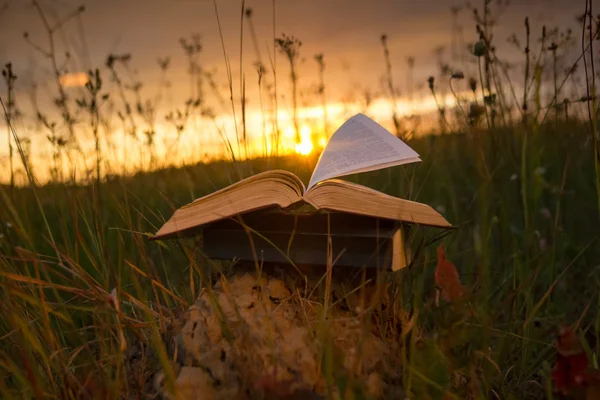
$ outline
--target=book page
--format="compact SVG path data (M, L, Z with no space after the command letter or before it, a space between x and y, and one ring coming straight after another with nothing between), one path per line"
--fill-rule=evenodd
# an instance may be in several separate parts
M412 162L421 161L418 154L401 140L364 114L357 114L347 121L333 134L320 157L309 183L307 191L323 180L351 174L370 171Z
M358 184L338 179L330 179L316 186L305 195L305 200L314 204L315 208L392 220L427 226L446 228L453 227L441 214L429 205L413 201L398 198Z
M303 184L297 176L287 171L279 170L261 172L224 188L200 198L177 209L168 221L167 220L153 238L158 239L171 237L197 227L260 209L276 206L285 209L296 203L301 202L303 193Z

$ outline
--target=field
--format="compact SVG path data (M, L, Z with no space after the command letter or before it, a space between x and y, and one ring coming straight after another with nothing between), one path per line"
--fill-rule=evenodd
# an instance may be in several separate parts
M600 229L600 157L596 116L595 77L586 73L587 90L571 103L557 101L568 95L559 94L554 60L554 85L547 108L540 103L542 79L526 71L525 82L532 82L528 112L494 83L501 70L484 34L471 54L479 63L473 90L474 101L464 100L452 116L440 107L438 133L410 136L405 140L424 158L422 163L357 175L347 178L393 195L430 204L458 228L440 239L432 229L416 230L410 245L417 254L412 266L397 273L379 273L376 294L386 291L390 299L385 308L378 303L360 317L364 330L395 344L392 354L398 365L397 382L383 380L384 386L399 385L409 398L483 398L516 399L561 398L560 388L576 398L593 398L599 392L597 373L600 345ZM0 185L0 398L154 398L156 391L152 383L158 370L165 371L165 387L173 387L173 354L170 344L173 321L216 282L229 279L237 266L211 263L199 256L195 240L156 242L148 240L175 208L254 173L273 168L289 169L307 182L317 159L314 153L192 163L182 166L159 166L128 174L100 174L100 161L81 182L62 178L55 164L46 166L52 178L45 184ZM336 345L327 339L329 307L318 310L317 343L327 398L364 399L365 374L335 373ZM459 282L438 273L440 243L458 272ZM272 382L245 392L253 398L269 398L282 389ZM91 111L89 130L98 138L98 107L83 104L83 112ZM14 134L15 162L27 166L27 155ZM381 317L389 313L404 323L381 328ZM552 369L578 357L579 363L553 377ZM244 385L256 378L257 371L241 371ZM132 362L131 351L142 348L141 366ZM574 332L577 337L569 343L555 342ZM453 296L450 288L460 284L464 294ZM552 73L552 62L534 71ZM69 153L55 141L58 157ZM483 62L491 64L491 73L482 73ZM428 82L434 96L440 82ZM569 115L568 106L581 110L580 115ZM465 77L454 72L448 79L459 81ZM557 51L545 49L547 60ZM592 371L584 373L576 369L589 366ZM96 97L93 83L87 89ZM96 157L102 153L96 140ZM588 44L583 54L594 49Z

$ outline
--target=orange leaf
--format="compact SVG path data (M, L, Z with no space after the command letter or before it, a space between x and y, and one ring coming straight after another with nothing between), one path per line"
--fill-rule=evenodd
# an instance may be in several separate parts
M435 272L435 281L437 285L441 290L441 296L445 301L452 302L461 299L465 293L465 288L461 283L456 268L446 257L443 245L438 246L438 255L437 266Z

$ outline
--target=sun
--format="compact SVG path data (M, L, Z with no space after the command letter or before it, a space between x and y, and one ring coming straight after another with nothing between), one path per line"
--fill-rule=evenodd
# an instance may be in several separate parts
M312 152L313 148L313 144L311 138L311 128L307 125L303 125L300 130L300 135L301 139L300 143L296 144L295 149L296 153L306 156Z
M311 153L313 149L313 145L311 141L305 139L295 146L295 149L296 153L306 156L310 154Z

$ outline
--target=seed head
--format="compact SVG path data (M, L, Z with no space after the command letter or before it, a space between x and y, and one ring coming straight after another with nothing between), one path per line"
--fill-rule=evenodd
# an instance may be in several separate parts
M477 80L475 78L471 77L470 79L469 77L469 86L471 90L471 91L475 92L477 88Z
M486 52L487 52L487 48L485 44L482 40L480 40L474 44L473 53L476 57L480 57L485 56Z
M494 93L484 97L484 103L489 106L497 104L496 103L497 95Z
M432 76L431 75L428 79L428 85L430 90L432 91L434 90L434 86L435 78Z

